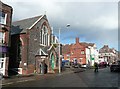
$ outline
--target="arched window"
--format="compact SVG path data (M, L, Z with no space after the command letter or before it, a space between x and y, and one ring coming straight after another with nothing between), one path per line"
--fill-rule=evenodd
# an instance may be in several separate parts
M49 37L48 30L47 26L44 25L41 30L40 33L40 44L48 46L49 44Z
M42 44L42 30L40 30L40 44Z

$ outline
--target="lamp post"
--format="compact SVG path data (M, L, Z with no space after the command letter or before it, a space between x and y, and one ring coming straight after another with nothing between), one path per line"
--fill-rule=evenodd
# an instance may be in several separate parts
M60 47L60 27L59 29L59 73L61 73L61 64L60 53L61 52Z
M61 72L61 57L60 59L61 55L61 53L60 55L61 51L60 44L61 46L60 41L60 32L61 28L59 28L59 75ZM67 24L66 27L70 27L70 24Z

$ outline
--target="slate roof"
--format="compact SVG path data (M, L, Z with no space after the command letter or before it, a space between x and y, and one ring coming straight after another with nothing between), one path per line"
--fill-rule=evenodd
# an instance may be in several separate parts
M96 44L92 43L81 42L80 44L86 47L90 46L94 46Z
M71 45L67 44L65 45L63 45L62 48L62 53L65 54L69 54L70 53L70 49Z
M34 17L26 19L25 19L18 21L13 22L12 25L11 35L15 34L26 33L28 28L29 28L43 15Z
M106 53L115 52L112 50L115 50L111 48L110 49L108 45L104 45L99 51L99 53Z

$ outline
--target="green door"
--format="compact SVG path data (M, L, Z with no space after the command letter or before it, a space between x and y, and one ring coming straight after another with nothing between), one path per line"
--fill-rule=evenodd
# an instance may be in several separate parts
M51 66L53 70L54 68L54 61L55 63L54 59L54 55L52 53L51 60Z

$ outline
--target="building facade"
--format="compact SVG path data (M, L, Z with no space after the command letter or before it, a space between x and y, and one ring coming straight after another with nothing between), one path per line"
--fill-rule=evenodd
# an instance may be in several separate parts
M112 63L118 60L118 52L113 48L109 48L109 46L108 45L104 45L99 51L99 62L103 62Z
M70 60L72 61L77 60L77 64L78 63L82 65L86 65L86 50L85 52L86 47L79 42L79 38L76 38L76 43L71 45L70 52Z
M8 5L3 3L0 1L0 74L1 72L4 76L8 76L8 68L9 58L9 54L10 40L10 35L11 27L12 15L12 11L13 11L12 7Z
M69 44L65 45L63 45L63 49L62 47L63 51L63 55L65 60L71 60L69 61L74 62L74 60L77 60L77 63L80 64L81 64L81 66L85 67L89 66L93 66L94 64L94 62L98 62L98 53L99 55L97 48L95 44L93 43L79 42L79 38L76 38L76 43L74 44L67 45Z
M86 54L86 65L87 63L88 67L90 66L94 66L94 63L97 62L98 64L99 54L99 53L95 44L94 43L90 44L92 43L87 43Z
M57 58L57 54L55 50L55 47L50 43L52 42L51 37L52 39L51 32L52 34L51 28L47 19L46 15L40 15L42 16L37 16L35 17L22 20L14 22L13 23L11 35L12 35L11 44L11 60L9 64L10 64L9 68L12 69L17 69L17 73L22 74L39 73L51 73L49 72L55 73L55 71L58 67Z

